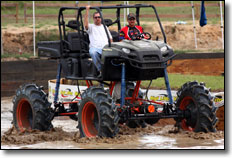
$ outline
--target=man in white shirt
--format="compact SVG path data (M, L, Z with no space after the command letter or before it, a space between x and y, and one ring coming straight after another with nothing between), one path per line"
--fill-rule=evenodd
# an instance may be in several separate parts
M90 44L89 48L90 47L89 51L90 55L91 56L96 67L100 73L100 75L97 77L101 77L101 68L100 60L102 52L103 47L108 44L108 40L104 27L101 22L101 18L99 13L97 12L96 11L93 15L93 18L94 24L89 24L88 19L89 12L90 6L88 6L90 5L86 6L86 12L84 24L86 30L89 36ZM106 28L108 32L109 36L109 37L112 43L112 37L107 27Z

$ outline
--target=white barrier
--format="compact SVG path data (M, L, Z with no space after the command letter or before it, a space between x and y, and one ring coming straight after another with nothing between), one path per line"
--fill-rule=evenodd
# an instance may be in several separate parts
M61 102L65 102L76 101L81 99L79 94L77 85L62 84L64 83L64 79L61 79L61 82L59 90L58 101ZM157 101L168 102L169 99L167 95L167 91L165 90L154 90L150 89L148 92L148 99L153 101ZM53 102L55 94L56 80L49 80L48 83L49 90L48 93L48 100L49 102ZM220 92L222 93L212 93L212 95L217 96L222 96L220 97L215 97L214 102L215 100L216 106L221 106L222 102L224 106L224 92ZM87 87L88 86L79 86L81 94L85 89L86 91ZM175 90L171 92L173 97L174 102L176 99L176 91ZM145 93L147 91L144 89L141 91Z

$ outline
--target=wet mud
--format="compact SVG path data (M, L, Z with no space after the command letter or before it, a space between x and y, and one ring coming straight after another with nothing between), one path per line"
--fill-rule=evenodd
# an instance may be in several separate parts
M125 125L120 125L120 132L113 138L102 138L98 137L90 138L81 138L77 127L78 123L65 117L54 118L53 123L54 128L49 131L27 130L23 132L18 132L12 125L12 105L11 100L7 99L8 100L3 100L1 110L1 145L2 149L177 149L224 149L224 106L220 107L217 112L217 117L219 118L219 122L217 126L217 132L213 133L202 133L204 132L197 133L179 130L179 131L174 127L175 121L174 119L162 119L152 126L149 125L145 128L130 128Z
M216 125L216 129L222 131L224 131L224 121L225 123L224 118L224 112L225 114L224 110L224 106L220 106L222 107L219 107L216 113L216 115L218 119L218 123Z
M181 147L195 146L200 144L199 140L200 141L206 141L212 145L212 144L216 145L217 143L213 140L219 140L224 139L224 131L218 131L215 133L202 133L204 132L196 133L181 130L179 131L176 130L173 125L167 125L163 127L154 125L150 127L150 125L145 128L138 128L134 129L130 128L125 125L121 125L120 130L117 136L113 138L104 138L96 137L90 138L80 137L79 131L75 132L67 132L60 128L53 128L52 130L43 132L36 130L27 130L24 132L19 132L13 127L8 130L4 134L1 138L2 145L23 145L36 144L46 142L58 142L56 141L64 142L68 142L76 145L75 146L79 148L123 148L149 148L149 146L144 146L143 138L148 140L155 136L158 138L163 139L163 137L169 138L175 140L175 144ZM42 144L40 147L41 148L45 147ZM146 141L145 139L145 145Z
M12 127L6 132L5 132L1 139L2 144L33 144L48 141L70 141L75 134L75 133L70 132L66 132L61 128L53 128L52 130L48 131L42 131L44 132L37 130L26 130L23 132L19 132L13 127Z

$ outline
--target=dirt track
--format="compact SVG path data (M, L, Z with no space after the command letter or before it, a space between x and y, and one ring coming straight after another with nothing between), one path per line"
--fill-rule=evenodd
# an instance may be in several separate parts
M224 74L224 58L219 58L217 59L187 59L177 60L173 60L172 65L167 68L169 69L167 69L169 73L189 74L200 75L205 75L218 76L222 75L223 72Z

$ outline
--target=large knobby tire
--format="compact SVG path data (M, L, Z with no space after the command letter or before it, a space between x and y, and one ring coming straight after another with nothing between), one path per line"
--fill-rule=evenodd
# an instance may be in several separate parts
M105 92L103 88L97 87L89 87L82 95L82 99L80 105L78 116L78 122L80 134L81 137L93 137L97 136L104 137L114 137L119 131L118 123L119 121L118 108L114 103L112 100L111 96Z
M127 121L126 124L129 128L137 128L141 127L143 128L147 127L147 126L144 120L129 120L131 121ZM133 95L133 91L134 93L135 86L133 82L127 82L126 84L126 88L125 97L132 97ZM143 98L143 94L141 90L139 90L138 97L139 98ZM131 102L129 101L131 100L127 101L127 102Z
M185 112L187 116L181 120L180 124L181 124L182 129L190 131L199 132L215 132L216 130L215 126L216 126L217 121L216 112L217 109L214 102L210 92L209 91L203 84L199 84L199 83L195 81L193 82L189 82L185 83L177 93L177 108Z
M34 84L26 84L22 86L16 91L16 95L13 99L13 124L15 128L19 131L23 132L25 129L30 130L35 129L43 131L49 130L53 127L51 123L50 117L52 113L51 112L51 105L48 101L45 92L36 85Z

